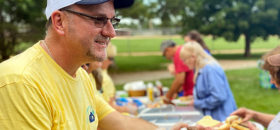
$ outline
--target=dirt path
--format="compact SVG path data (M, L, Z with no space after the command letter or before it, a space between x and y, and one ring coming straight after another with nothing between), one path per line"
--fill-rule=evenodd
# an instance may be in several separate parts
M135 52L127 53L129 52L125 52L123 53L119 53L116 55L121 56L160 56L163 54L160 52ZM239 49L235 50L215 50L211 51L211 54L241 54L239 53L243 54L244 52L244 50L242 49ZM264 53L269 51L272 49L255 49L251 50L251 53Z
M114 79L115 84L122 84L133 81L141 80L148 81L162 79L166 78L170 78L173 76L166 70L162 70L158 71L148 71L142 72L128 73L118 74L112 75L113 81ZM241 69L246 68L250 68L257 67L257 60L219 60L219 62L224 69L225 70Z

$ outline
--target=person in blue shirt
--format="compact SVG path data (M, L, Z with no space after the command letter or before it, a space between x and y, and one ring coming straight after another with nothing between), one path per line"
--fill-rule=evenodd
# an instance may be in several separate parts
M201 111L204 115L208 115L212 116L212 118L220 121L224 121L232 112L236 110L237 107L226 76L222 68L219 64L211 55L207 54L201 46L196 42L187 42L181 50L180 55L183 62L190 67L189 68L195 70L195 75L194 80L195 84L194 91L194 97L193 104L195 108Z

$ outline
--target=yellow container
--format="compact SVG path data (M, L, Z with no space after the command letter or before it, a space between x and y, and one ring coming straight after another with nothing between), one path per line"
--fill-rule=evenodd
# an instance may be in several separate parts
M148 90L147 94L148 92L148 97L151 102L155 101L154 100L153 89L153 87L149 87Z
M145 96L146 92L146 90L129 90L128 93L129 96L131 97L144 96Z

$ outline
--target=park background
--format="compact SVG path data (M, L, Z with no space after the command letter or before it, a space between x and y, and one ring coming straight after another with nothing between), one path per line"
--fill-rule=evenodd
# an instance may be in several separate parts
M280 23L280 0L135 0L134 4L131 8L119 10L115 14L123 20L116 30L118 32L118 36L112 40L112 44L116 45L118 50L118 55L114 58L118 67L110 71L115 76L123 74L136 74L140 72L147 72L162 71L166 70L166 65L171 62L163 58L159 51L159 47L162 41L170 39L175 41L178 44L184 44L182 36L191 30L195 29L202 33L205 41L207 45L210 49L214 57L220 61L225 60L234 62L238 60L244 63L251 61L257 61L265 53L279 45ZM0 61L4 61L14 55L20 53L44 37L46 19L44 15L44 9L46 6L46 1L26 0L0 0ZM245 107L264 112L275 114L279 111L280 105L279 99L280 95L276 89L269 89L261 88L259 80L260 70L256 64L252 67L243 67L225 70L238 107ZM173 78L160 79L164 86L170 86ZM117 83L117 89L122 89L123 83ZM154 80L148 80L145 82L154 82Z

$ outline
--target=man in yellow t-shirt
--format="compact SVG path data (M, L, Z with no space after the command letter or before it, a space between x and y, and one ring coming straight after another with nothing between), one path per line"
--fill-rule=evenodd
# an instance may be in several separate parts
M114 27L120 20L115 17L115 8L128 7L133 3L133 0L58 0L47 0L47 7L45 12L48 20L46 35L45 39L39 42L24 52L0 64L0 129L7 130L24 129L75 129L79 130L90 129L95 130L98 128L107 130L114 129L156 129L156 126L143 120L124 116L114 110L106 103L97 96L92 83L91 84L88 74L79 66L94 61L103 61L106 56L106 48L111 38L116 35Z
M41 41L21 54L10 59L0 65L1 75L0 73L1 88L0 92L2 105L0 110L1 116L0 127L7 128L17 128L50 129L97 129L98 120L102 120L107 115L114 110L103 100L99 100L95 94L94 87L90 81L87 73L80 68L77 70L75 78L68 74L56 63L52 59L43 49L40 45L44 41Z

